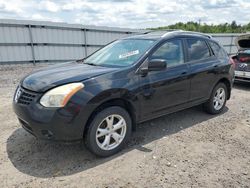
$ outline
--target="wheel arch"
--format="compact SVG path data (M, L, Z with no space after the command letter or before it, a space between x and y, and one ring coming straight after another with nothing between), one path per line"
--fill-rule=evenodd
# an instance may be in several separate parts
M228 97L227 95L227 100L229 100L231 96L231 84L229 80L229 79L224 77L224 78L219 79L217 83L216 83L214 87L218 84L220 83L224 83L226 85L227 89Z
M123 98L115 98L111 99L104 101L95 108L89 117L83 131L83 135L87 132L86 130L88 129L91 122L94 118L96 114L106 108L114 106L118 106L125 109L129 114L131 118L132 122L132 130L135 131L136 129L136 110L134 106L133 106L131 102Z

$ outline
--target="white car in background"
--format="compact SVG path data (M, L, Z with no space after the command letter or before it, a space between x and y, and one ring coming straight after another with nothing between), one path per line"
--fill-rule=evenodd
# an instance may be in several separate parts
M238 48L238 53L234 56L231 58L234 60L235 66L235 81L249 82L250 84L250 34L244 34L246 35L242 35L236 38L236 41L235 41Z

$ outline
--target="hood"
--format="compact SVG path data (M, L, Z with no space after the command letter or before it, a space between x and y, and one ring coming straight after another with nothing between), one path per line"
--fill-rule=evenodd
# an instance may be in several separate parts
M236 38L235 43L237 46L239 50L241 50L250 49L250 34L243 34L245 35L241 35Z
M43 92L49 89L63 84L82 81L91 78L116 70L118 69L116 68L111 68L98 66L94 66L85 64L80 64L76 62L69 62L71 63L66 63L58 65L53 66L49 66L46 68L37 71L32 73L24 78L21 82L21 85L25 88L32 91L39 92Z

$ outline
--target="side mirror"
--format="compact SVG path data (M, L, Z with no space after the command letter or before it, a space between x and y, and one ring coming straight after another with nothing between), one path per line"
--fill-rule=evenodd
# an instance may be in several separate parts
M149 61L148 64L148 71L158 71L166 69L167 66L165 65L167 65L166 60L162 59L153 59Z

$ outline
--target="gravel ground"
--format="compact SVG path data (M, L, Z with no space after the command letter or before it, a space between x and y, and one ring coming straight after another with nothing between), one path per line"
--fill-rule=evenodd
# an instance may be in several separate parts
M1 122L0 143L0 187L85 187L191 187L250 187L250 84L235 84L231 100L227 102L227 107L222 114L214 116L204 113L199 106L176 113L139 125L126 149L118 154L108 158L98 158L91 154L82 146L78 144L65 145L58 143L51 143L38 140L23 130L18 123L12 109L11 103L14 90L21 77L33 70L45 65L34 66L26 64L27 65L0 66L0 118Z

